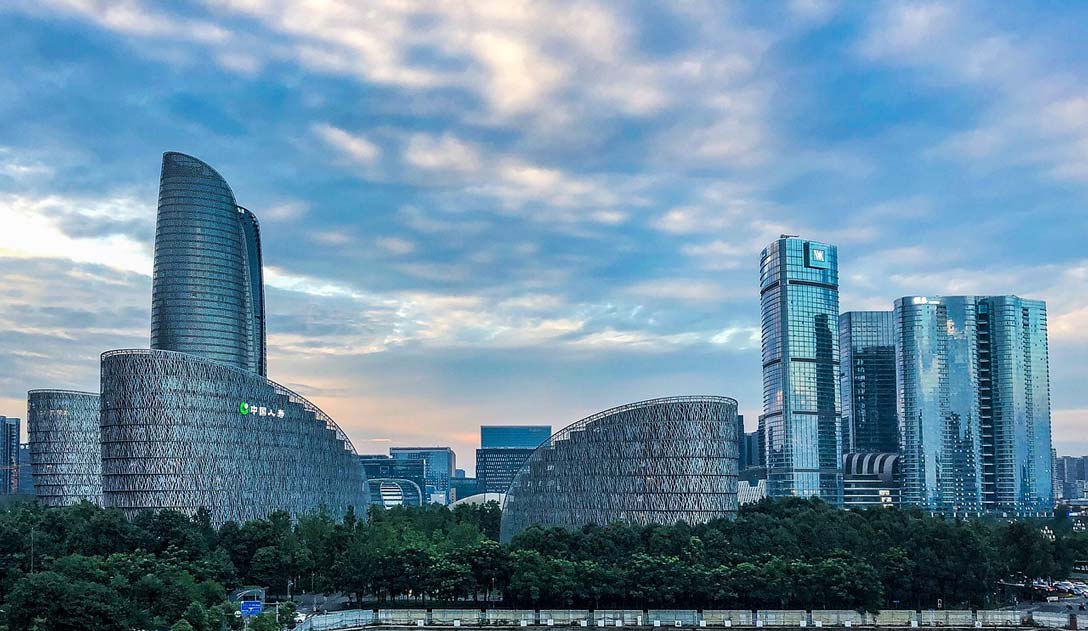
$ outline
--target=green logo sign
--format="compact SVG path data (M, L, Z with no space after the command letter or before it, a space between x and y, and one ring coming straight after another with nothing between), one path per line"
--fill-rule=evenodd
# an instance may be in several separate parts
M243 401L239 405L239 412L243 415L248 415L250 411L250 407L248 403Z

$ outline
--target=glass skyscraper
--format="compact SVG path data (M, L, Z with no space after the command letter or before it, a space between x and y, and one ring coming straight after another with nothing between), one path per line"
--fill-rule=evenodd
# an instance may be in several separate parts
M839 345L841 357L841 380L843 447L844 452L872 453L889 453L898 451L898 435L894 312L890 311L854 311L841 314L839 322Z
M263 283L259 225L253 213L237 205L232 189L213 168L196 158L175 152L168 152L163 155L156 230L152 302L151 348L188 353L265 375L266 367Z
M835 246L785 235L767 246L761 254L761 309L763 388L763 413L759 419L764 435L769 496L817 496L835 505L842 504L842 457L839 376L838 320L839 316L837 250Z
M978 308L981 441L983 469L983 500L987 510L1023 514L1050 512L1053 506L1052 451L1046 306L1044 301L1024 299L1010 295L980 298Z
M985 511L1024 514L1049 511L1053 503L1047 336L1045 303L1012 296L908 296L895 302L903 504L920 506L928 510L969 515Z
M0 495L16 494L18 487L19 446L20 442L20 419L11 417L0 416Z
M483 425L481 429L481 449L513 448L534 449L548 440L551 435L551 426L537 425Z

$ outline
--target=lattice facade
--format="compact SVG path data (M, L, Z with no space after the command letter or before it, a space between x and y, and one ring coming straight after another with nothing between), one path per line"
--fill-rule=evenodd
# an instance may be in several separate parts
M31 390L28 394L28 434L35 492L41 504L49 507L66 506L85 500L97 503L102 502L101 453L99 437L100 398L98 394L63 390Z
M353 505L361 516L369 502L364 476L356 454L348 438L329 417L303 397L254 373L184 353L142 349L110 351L102 355L101 374L102 391L101 420L103 504L132 514L147 509L173 509L192 514L202 506L210 510L213 524L258 518L282 509L296 516L323 507L336 517Z
M656 399L613 408L577 422L556 433L533 453L514 479L504 502L501 532L504 542L531 525L576 529L588 524L607 524L617 520L638 525L684 521L695 523L735 516L737 508L738 441L736 400L723 397L695 396Z

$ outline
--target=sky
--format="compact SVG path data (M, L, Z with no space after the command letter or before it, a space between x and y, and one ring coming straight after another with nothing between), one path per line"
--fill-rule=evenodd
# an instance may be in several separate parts
M841 310L888 309L900 295L1016 294L1048 302L1054 440L1059 453L1088 454L1088 253L1088 41L1082 36L1088 5L1080 3L777 2L369 2L13 0L0 5L0 403L0 414L25 418L28 388L97 389L101 351L148 346L153 239L161 153L176 149L212 164L260 219L266 268L269 377L307 396L339 422L361 453L385 452L391 445L448 444L471 473L481 424L542 423L556 429L611 406L658 396L704 394L733 396L753 429L761 406L758 271L760 249L783 232L839 245Z

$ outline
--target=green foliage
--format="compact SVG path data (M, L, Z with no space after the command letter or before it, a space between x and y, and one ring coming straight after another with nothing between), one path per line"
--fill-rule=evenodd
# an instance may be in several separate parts
M351 515L337 522L321 512L292 522L285 512L247 523L211 528L206 512L190 518L170 510L126 520L120 512L86 504L48 511L31 504L14 504L0 511L0 607L7 613L0 625L6 631L41 629L108 631L126 629L214 631L241 628L226 589L262 585L272 597L305 592L344 592L371 606L406 600L426 605L477 606L482 598L525 607L634 608L934 608L939 597L947 608L994 605L997 580L1010 576L1061 576L1069 573L1074 559L1088 558L1088 535L1074 532L1066 514L1047 522L1056 539L1042 535L1042 522L954 521L909 510L842 511L816 501L790 499L746 506L735 520L705 524L637 527L621 524L586 527L577 532L533 527L507 545L498 544L498 506L374 510L366 523ZM277 624L272 608L251 622L250 629L292 627L294 605L284 604Z

